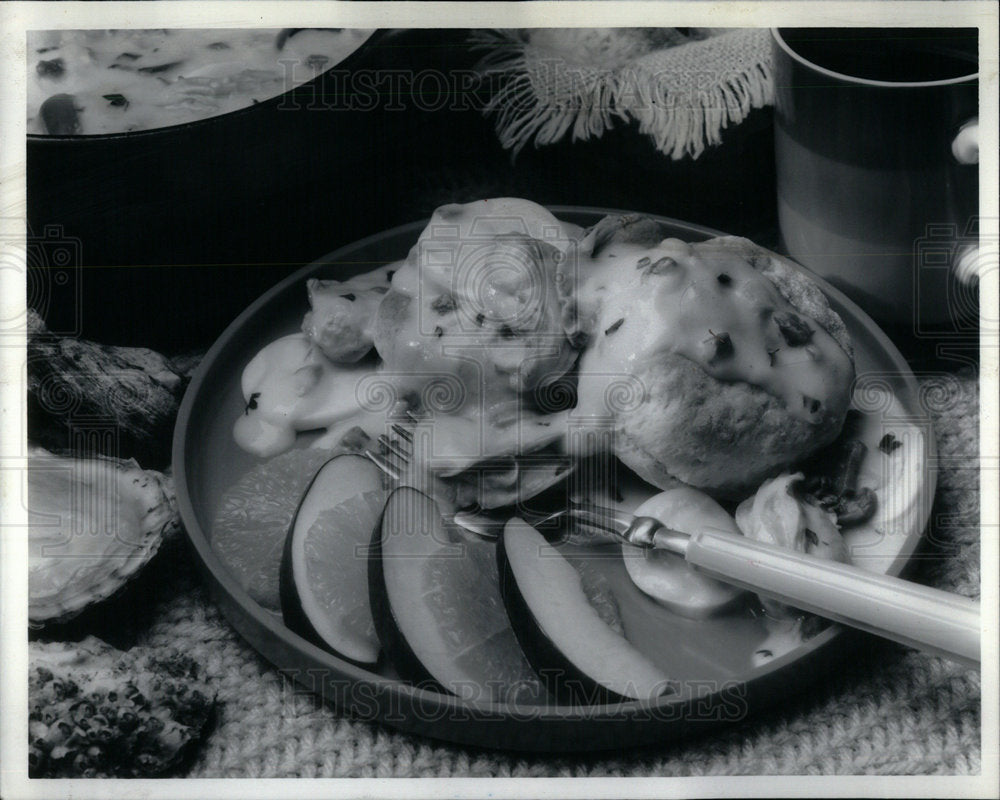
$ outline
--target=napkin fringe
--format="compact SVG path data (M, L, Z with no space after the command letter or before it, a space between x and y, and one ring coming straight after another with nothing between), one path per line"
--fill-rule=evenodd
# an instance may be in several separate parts
M770 65L758 63L729 75L711 88L699 91L694 94L676 91L664 85L662 79L651 71L638 68L634 80L634 88L645 101L630 109L632 117L639 123L639 132L651 136L657 149L677 160L689 155L696 160L708 145L719 145L722 140L722 132L732 124L740 124L752 110L774 103Z
M495 127L502 146L513 151L515 157L531 140L538 146L552 144L563 138L571 128L573 141L599 137L613 126L615 118L626 120L627 116L617 105L621 90L611 70L585 70L586 78L578 82L579 94L570 98L545 97L549 92L537 85L532 76L536 63L529 64L526 42L516 42L506 35L480 31L473 35L474 44L492 48L500 44L480 61L478 68L481 73L493 74L499 77L498 85L484 108L484 114L494 117ZM549 59L546 64L557 70L561 62Z
M739 69L733 70L708 87L679 89L664 81L664 71L641 59L618 69L575 66L568 70L566 62L556 58L542 59L530 52L531 45L515 31L479 31L472 35L472 46L488 50L477 67L481 74L495 77L495 89L483 109L485 116L492 116L501 145L515 156L530 142L537 147L555 143L571 132L572 141L599 138L618 121L636 121L640 132L651 137L656 148L676 161L686 156L697 159L708 145L718 145L727 126L742 122L751 110L773 104L771 65L764 59L754 59ZM692 42L670 48L675 51L701 44ZM548 81L537 77L543 71L552 71Z

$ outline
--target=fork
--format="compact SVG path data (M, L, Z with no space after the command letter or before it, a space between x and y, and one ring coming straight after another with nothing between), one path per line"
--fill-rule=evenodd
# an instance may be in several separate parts
M659 520L593 504L570 502L565 507L548 513L517 509L517 515L536 528L558 523L567 541L579 544L622 542L638 547L662 549L683 558L693 568L719 580L779 600L798 609L974 667L980 664L980 604L976 600L897 578L709 528L702 529L690 534L668 527ZM390 426L397 439L381 436L377 439L384 452L379 454L366 450L365 455L386 474L398 482L411 457L412 435L403 425ZM485 539L496 540L513 514L487 513L477 509L455 512L453 523Z
M364 449L364 455L385 474L394 481L399 481L411 456L408 450L401 446L401 441L412 445L412 433L402 425L393 423L391 427L392 432L399 438L393 440L383 434L378 437L378 444L383 448L383 453L375 453L368 449ZM395 463L383 454L388 453L396 457L397 462ZM411 414L409 419L414 420Z

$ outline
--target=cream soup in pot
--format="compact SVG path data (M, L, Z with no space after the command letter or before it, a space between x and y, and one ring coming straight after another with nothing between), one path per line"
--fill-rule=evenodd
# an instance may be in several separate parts
M27 37L27 132L54 135L92 135L146 130L204 119L234 111L288 91L341 62L371 35L370 29L137 29L129 30L71 30L29 31Z

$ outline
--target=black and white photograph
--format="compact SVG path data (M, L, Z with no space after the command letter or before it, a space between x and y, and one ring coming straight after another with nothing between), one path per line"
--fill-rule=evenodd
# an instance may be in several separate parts
M1000 348L997 75L999 6L978 0L730 2L9 2L0 7L0 285L1 794L5 797L995 797L1000 791L998 668L998 355Z

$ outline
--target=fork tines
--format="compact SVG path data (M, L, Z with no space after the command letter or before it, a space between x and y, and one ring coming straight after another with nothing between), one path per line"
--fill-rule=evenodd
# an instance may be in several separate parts
M372 452L366 449L363 454L384 473L394 480L400 480L400 474L392 463L381 455Z
M369 450L365 450L364 455L382 471L393 479L398 481L411 457L411 452L407 445L412 443L412 434L404 427L394 423L390 428L397 438L393 439L383 434L376 439L381 449L378 453L374 453Z
M391 439L384 435L380 435L377 440L383 451L391 454L395 456L405 465L409 460L410 454L408 450L404 447L400 441Z
M404 427L398 424L393 424L390 429L399 437L409 443L412 443L413 437L411 432ZM380 437L380 440L386 437Z

